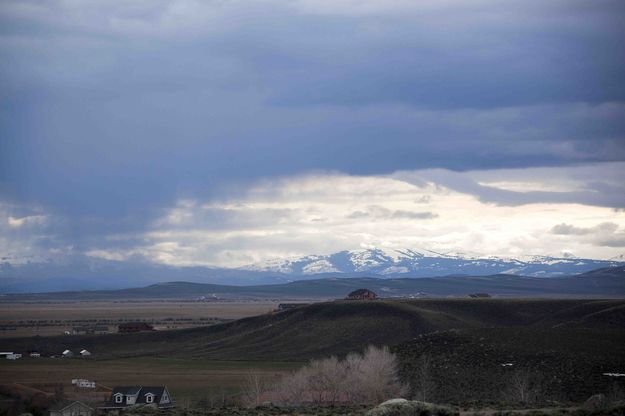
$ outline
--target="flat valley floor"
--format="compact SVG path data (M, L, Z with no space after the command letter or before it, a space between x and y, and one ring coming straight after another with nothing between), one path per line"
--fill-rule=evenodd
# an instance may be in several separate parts
M61 335L77 326L88 325L107 325L110 332L116 332L118 322L136 320L153 322L156 329L177 329L208 325L267 313L276 309L279 302L263 301L201 302L155 300L151 301L82 301L39 303L0 303L0 338L10 338L39 335L44 336Z

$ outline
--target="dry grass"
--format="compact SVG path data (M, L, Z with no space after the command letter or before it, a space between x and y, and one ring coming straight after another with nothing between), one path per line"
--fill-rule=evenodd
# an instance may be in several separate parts
M45 336L61 334L79 324L78 320L140 320L191 319L196 320L210 318L221 320L237 319L266 313L276 308L278 303L269 301L247 302L181 302L159 301L129 302L95 301L85 301L83 302L46 303L0 303L0 338L19 337L37 335ZM26 325L27 321L47 321L47 325L34 326ZM171 328L183 328L196 325L187 325L182 322L172 323ZM50 321L59 321L50 326ZM158 329L167 329L163 327Z
M0 378L3 383L17 383L28 385L47 383L63 383L66 392L72 392L71 378L83 378L97 381L98 384L111 387L117 385L166 385L179 403L196 401L223 389L228 394L237 394L245 383L246 377L251 371L269 379L276 378L302 365L302 363L282 362L221 361L178 359L139 358L95 361L78 359L50 359L46 358L36 359L25 358L17 361L0 360Z

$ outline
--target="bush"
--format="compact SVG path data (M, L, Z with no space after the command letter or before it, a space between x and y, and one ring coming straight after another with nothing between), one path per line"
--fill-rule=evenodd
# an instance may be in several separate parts
M350 403L354 404L375 403L406 394L408 390L407 386L400 381L398 374L396 356L391 353L387 347L377 348L373 346L369 346L362 355L353 353L348 355L344 360L339 360L336 356L320 360L314 360L299 370L283 378L279 383L268 389L261 389L259 383L250 382L244 396L248 404L257 404L268 399L272 402L289 405Z

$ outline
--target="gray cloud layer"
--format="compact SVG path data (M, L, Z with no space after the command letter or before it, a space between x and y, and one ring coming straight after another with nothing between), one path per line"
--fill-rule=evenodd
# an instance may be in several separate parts
M311 171L338 171L356 175L387 174L401 170L441 169L433 182L478 195L484 201L517 205L534 201L577 202L613 207L624 207L622 187L602 178L595 183L598 194L588 189L562 193L535 191L523 194L478 183L480 178L455 176L454 171L570 165L625 160L625 55L623 51L625 4L621 0L492 2L330 1L195 2L189 1L70 2L29 0L1 2L0 13L0 197L17 219L40 209L61 220L49 222L48 236L39 241L52 247L68 244L89 249L108 232L140 233L180 199L224 200L238 195L259 178L285 176ZM211 223L226 227L229 221L215 213ZM396 214L404 216L428 214L417 211ZM616 175L607 166L604 177Z

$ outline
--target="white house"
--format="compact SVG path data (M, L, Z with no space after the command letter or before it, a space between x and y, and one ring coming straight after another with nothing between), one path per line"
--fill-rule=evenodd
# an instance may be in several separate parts
M63 350L62 357L66 358L73 357L74 354L73 353L71 350L65 350L64 352Z
M6 354L6 359L12 360L16 360L22 357L22 354L16 353Z
M34 351L29 353L29 356L33 358L40 358L41 356L42 355L38 352L34 352Z
M78 388L96 389L96 385L95 381L91 381L86 379L72 379L72 385L76 386Z
M80 351L80 355L84 357L89 356L91 356L91 354L88 350L84 349Z

